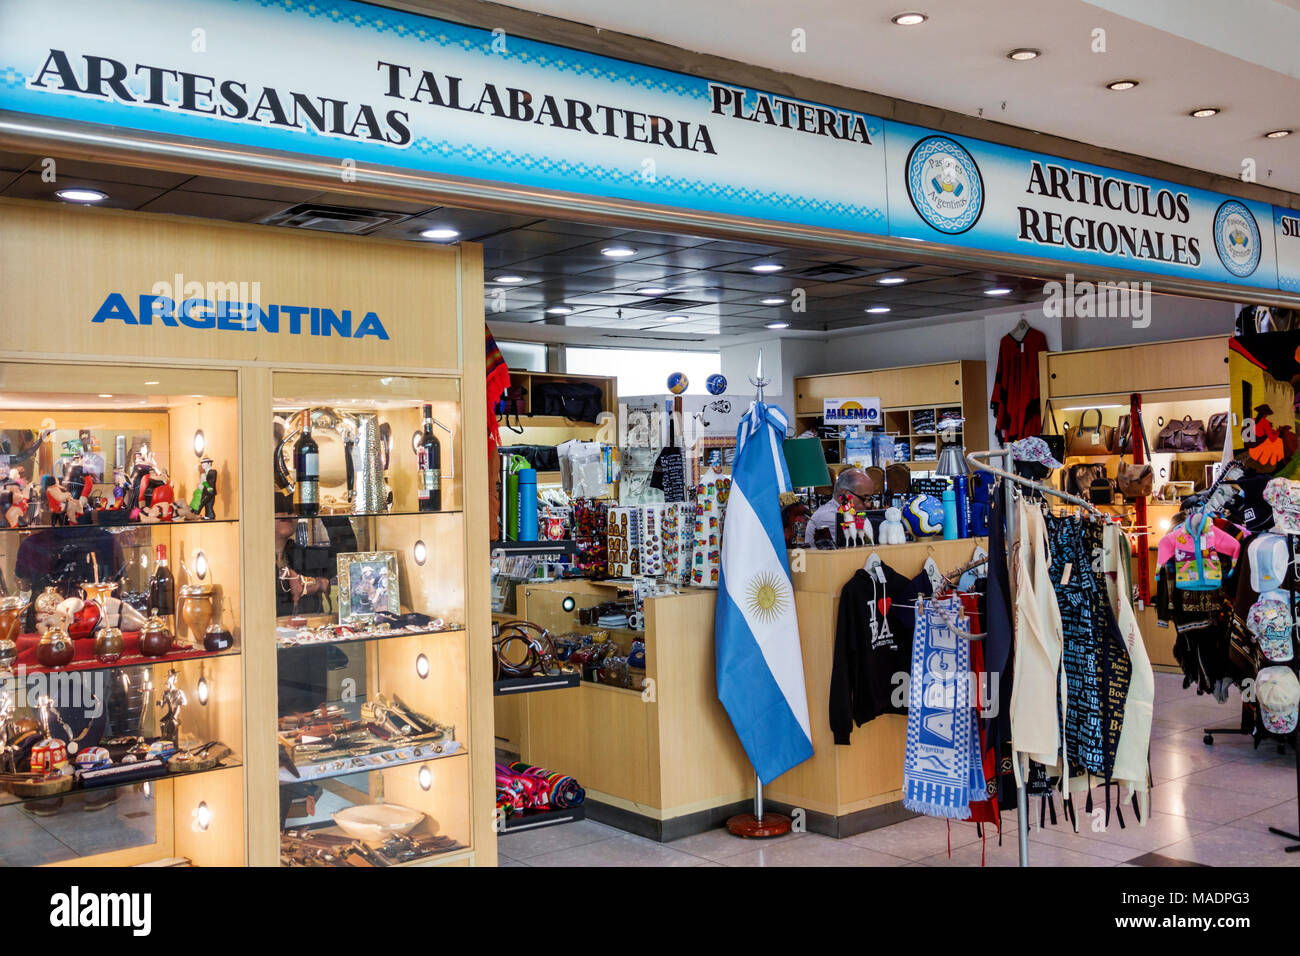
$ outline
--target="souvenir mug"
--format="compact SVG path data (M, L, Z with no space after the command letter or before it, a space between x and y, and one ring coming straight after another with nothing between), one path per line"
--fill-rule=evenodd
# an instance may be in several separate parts
M166 622L158 613L157 609L152 609L149 617L140 631L140 651L143 656L150 657L159 657L164 656L172 650L174 639L173 632Z
M36 630L38 634L44 634L47 627L56 622L60 615L59 606L63 602L63 598L56 586L47 586L35 601Z
M70 663L75 655L75 646L63 623L64 619L60 617L56 622L47 627L37 647L37 660L41 666L49 668L62 667Z
M28 599L18 596L0 597L0 669L10 669L16 662L18 654L16 640L22 618L29 604Z

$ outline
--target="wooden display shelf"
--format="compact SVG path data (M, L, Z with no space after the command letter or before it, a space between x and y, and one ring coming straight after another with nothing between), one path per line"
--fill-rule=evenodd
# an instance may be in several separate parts
M0 807L36 803L92 795L144 784L156 784L161 781L200 778L242 768L242 760L232 755L222 759L218 766L203 770L197 770L180 773L165 772L127 781L103 783L90 786L75 784L72 789L52 796L28 797L18 795L0 785Z

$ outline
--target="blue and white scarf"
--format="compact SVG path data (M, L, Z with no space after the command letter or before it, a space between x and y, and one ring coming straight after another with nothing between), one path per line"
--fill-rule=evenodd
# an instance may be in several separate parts
M903 796L904 807L916 813L956 819L968 819L971 799L986 798L984 773L978 747L976 716L970 704L970 654L967 638L953 626L962 621L960 602L951 598L938 601L922 601L916 614L911 667Z

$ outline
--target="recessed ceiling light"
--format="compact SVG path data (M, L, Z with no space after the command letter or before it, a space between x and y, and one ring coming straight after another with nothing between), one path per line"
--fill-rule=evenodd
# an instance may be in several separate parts
M1211 117L1218 114L1221 110L1215 107L1201 107L1190 112L1190 116L1197 118L1204 118Z
M664 316L664 321L673 322L686 321L690 316L679 314L675 314Z
M460 232L455 229L447 227L437 227L424 230L419 234L421 238L433 240L445 241L454 239L460 236Z
M761 304L770 306L781 305L785 303L785 299L781 297L769 297L761 299Z
M870 314L883 314L891 312L891 308L887 306L873 306L866 309L865 311Z
M926 21L929 17L923 13L915 12L908 12L898 14L892 18L892 22L897 25L904 26L918 25Z
M1125 91L1134 88L1139 85L1139 81L1130 79L1126 79L1107 84L1107 89L1114 91Z
M570 314L574 311L572 308L565 306L556 306L546 309L546 314L557 315L565 315Z
M511 284L520 283L524 281L523 277L516 275L509 274L496 276L494 280L496 283Z
M781 264L767 262L769 263L760 263L751 267L752 271L763 273L773 273L784 269Z
M665 288L649 286L647 287L642 287L637 289L638 294L650 296L656 296L664 294L669 290Z
M1038 58L1041 54L1041 50L1030 48L1018 48L1012 50L1007 53L1007 57L1014 61L1026 61Z
M905 283L906 279L903 277L897 276L886 276L877 280L877 283L883 285L895 285Z
M608 257L619 258L624 258L632 256L636 254L636 249L632 247L624 245L616 245L602 248L601 254Z
M145 381L143 384L147 386L157 385L160 384L158 380L151 380L149 381Z
M1265 138L1274 139L1284 138L1292 134L1293 131L1289 129L1280 129L1271 131L1265 134Z
M93 203L102 201L108 198L107 194L98 190L82 188L70 188L57 191L55 195L64 201L76 203Z
M984 290L984 294L988 296L1002 296L1010 294L1013 290L1011 288L1001 287L997 287Z
M788 322L779 322L774 322L766 323L765 327L768 329L784 329L790 327Z
M105 399L109 399L114 397L113 394L107 393L98 393L98 397Z

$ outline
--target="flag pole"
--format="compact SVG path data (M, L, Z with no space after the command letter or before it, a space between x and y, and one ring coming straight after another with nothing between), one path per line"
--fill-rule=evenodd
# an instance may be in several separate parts
M737 814L727 819L726 828L734 835L749 838L768 838L785 835L793 831L791 818L781 813L765 812L764 807L763 786L761 778L755 771L755 787L754 810L753 814ZM765 387L771 382L763 376L762 348L759 348L755 375L747 380L756 388L756 403L764 402Z

